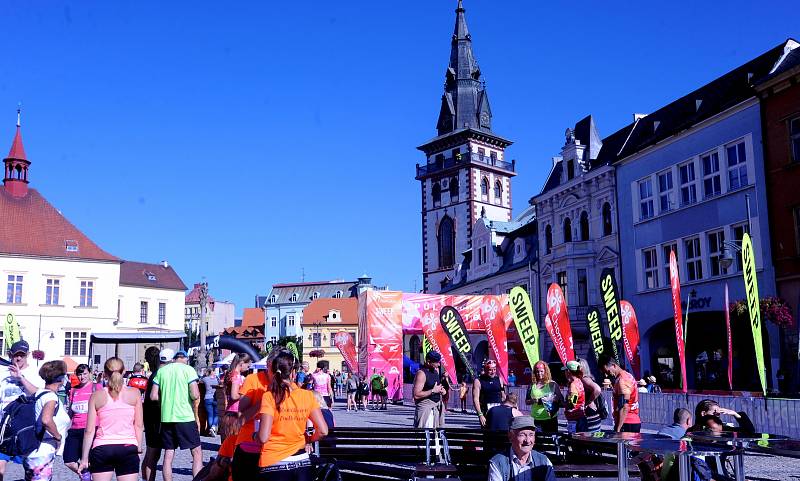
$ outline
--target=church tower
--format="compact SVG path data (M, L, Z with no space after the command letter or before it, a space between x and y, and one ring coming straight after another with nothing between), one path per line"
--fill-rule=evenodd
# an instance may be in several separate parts
M505 161L505 150L512 142L493 133L491 128L492 114L485 84L481 78L481 72L473 54L471 36L468 30L462 0L458 0L449 64L445 74L444 92L436 128L438 136L418 147L426 156L426 164L416 166L416 179L421 181L422 215L423 269L424 293L438 293L453 279L456 266L466 260L479 261L471 252L472 227L480 217L495 221L510 222L512 209L511 178L516 175L514 161Z
M31 162L27 160L22 141L21 133L20 112L18 108L17 113L17 118L16 131L9 154L4 160L4 175L3 184L7 192L13 197L21 198L28 194L28 172Z

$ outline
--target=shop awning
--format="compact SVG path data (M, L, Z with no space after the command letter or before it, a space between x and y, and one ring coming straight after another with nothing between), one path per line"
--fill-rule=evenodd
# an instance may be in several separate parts
M124 344L150 342L170 342L179 341L186 337L185 331L179 331L163 330L161 331L138 331L124 332L102 333L92 333L91 338L91 343L110 344Z

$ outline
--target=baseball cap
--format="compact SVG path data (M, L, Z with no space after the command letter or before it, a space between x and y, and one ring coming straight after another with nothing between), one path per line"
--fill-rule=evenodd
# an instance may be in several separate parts
M568 370L572 372L574 372L579 371L581 367L579 362L575 360L572 360L567 362L565 366L563 366L561 370L564 371Z
M160 355L159 356L161 361L164 362L170 361L174 358L175 354L174 350L169 348L165 348L160 351Z
M9 351L12 355L18 352L23 352L27 354L30 350L29 344L25 340L21 340L12 344L12 345Z
M535 430L535 426L533 418L530 416L522 415L524 416L517 416L512 419L509 430L520 430L524 429Z
M431 351L427 353L426 357L426 361L431 362L440 362L441 360L441 355L439 352L435 351Z
M173 359L179 358L180 357L184 357L184 358L188 357L187 353L181 349L174 354Z

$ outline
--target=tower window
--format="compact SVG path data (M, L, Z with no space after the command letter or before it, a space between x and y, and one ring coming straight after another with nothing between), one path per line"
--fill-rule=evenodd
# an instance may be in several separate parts
M550 254L552 250L553 243L552 238L552 229L550 225L547 225L545 229L545 240L546 254Z
M441 188L439 183L438 182L434 182L432 188L432 194L433 202L434 206L438 206L441 202Z
M459 184L458 177L454 177L450 178L449 191L452 202L458 200L459 192Z
M571 221L569 218L565 218L563 225L563 236L564 242L572 242L572 236Z
M455 250L455 237L454 224L452 220L449 216L445 216L440 223L438 233L438 251L439 267L449 267L455 264L455 258L454 254Z
M502 185L501 183L498 179L495 183L494 192L494 196L496 201L501 201L502 197Z
M483 176L481 183L481 196L484 197L488 197L489 191L489 183L487 178Z
M582 211L580 219L580 237L581 241L588 241L590 236L589 231L589 223L588 214L586 211Z
M602 210L603 234L604 236L611 235L613 231L611 215L611 208L609 203L604 203Z

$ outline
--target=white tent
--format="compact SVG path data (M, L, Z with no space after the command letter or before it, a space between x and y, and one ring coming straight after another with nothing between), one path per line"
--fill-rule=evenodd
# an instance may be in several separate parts
M266 356L254 364L253 367L255 369L267 369L267 362L268 356Z
M222 367L226 367L230 366L231 363L236 354L235 353L231 353L220 361L213 363L213 367L217 368Z

